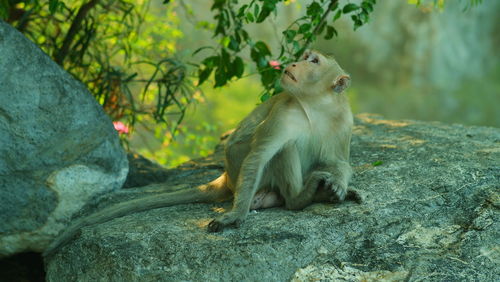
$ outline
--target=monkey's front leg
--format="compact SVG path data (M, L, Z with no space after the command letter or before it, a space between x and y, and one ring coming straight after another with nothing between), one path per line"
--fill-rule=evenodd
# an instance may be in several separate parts
M232 210L213 220L208 225L208 231L213 232L217 232L222 230L227 226L232 225L239 226L245 219L248 213L262 176L263 170L266 160L263 160L261 155L253 151L248 154L242 164L241 171L238 178L235 191Z
M279 189L280 193L284 199L286 208L295 210L304 208L312 202L317 189L317 185L311 185L307 183L304 186L302 175L302 166L297 147L293 144L286 145L272 162L273 175L275 182Z

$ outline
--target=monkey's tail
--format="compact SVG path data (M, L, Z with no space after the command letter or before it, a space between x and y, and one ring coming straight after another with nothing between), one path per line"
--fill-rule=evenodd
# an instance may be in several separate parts
M227 185L227 177L225 172L220 177L209 183L198 187L171 192L167 192L148 196L112 205L85 217L78 219L72 223L57 236L43 253L44 258L50 256L72 239L74 235L78 233L81 228L92 225L106 222L115 218L121 217L132 213L137 212L180 204L193 203L208 203L229 200L232 195L231 191Z

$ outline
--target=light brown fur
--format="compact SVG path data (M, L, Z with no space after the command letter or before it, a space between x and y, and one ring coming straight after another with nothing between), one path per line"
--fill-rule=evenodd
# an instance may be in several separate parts
M226 172L227 186L234 194L233 206L232 210L211 222L207 228L211 231L218 231L229 225L238 225L243 221L252 205L252 200L261 193L266 193L272 198L279 194L284 200L285 206L290 209L301 209L314 201L335 200L344 200L347 192L347 185L351 175L351 169L349 163L349 146L353 121L348 101L343 92L349 82L349 77L334 60L315 52L307 52L304 56L304 60L294 63L287 67L281 81L285 91L260 105L244 119L229 139L226 148ZM261 200L267 208L273 203L266 203L265 195ZM317 193L318 187L333 192L323 191ZM254 201L253 205L258 205L260 201ZM278 199L275 204L281 204Z
M353 121L351 111L343 90L348 86L350 79L333 58L328 58L317 52L307 52L301 61L291 64L285 69L281 82L285 91L261 104L243 120L229 138L225 148L225 163L226 171L217 179L207 184L195 188L149 196L111 206L89 216L76 221L52 242L44 255L49 255L66 242L82 227L107 221L133 212L185 203L200 202L214 202L233 198L232 210L213 220L208 226L208 230L212 232L219 231L230 225L239 225L246 217L250 209L271 207L283 204L289 209L301 209L315 201L342 201L347 196L359 201L359 197L355 192L346 190L352 172L349 163L349 148Z

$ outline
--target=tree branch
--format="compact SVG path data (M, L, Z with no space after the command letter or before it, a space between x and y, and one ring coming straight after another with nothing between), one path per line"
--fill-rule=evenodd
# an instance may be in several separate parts
M54 60L61 66L68 53L71 45L75 37L78 32L83 21L88 13L93 8L98 4L99 0L90 0L89 2L81 6L70 27L63 42L62 47L58 50L54 56Z
M327 8L327 9L322 16L318 24L313 31L313 33L311 33L315 36L318 32L321 27L326 20L326 18L337 4L338 4L338 0L331 0L329 5ZM312 42L312 37L311 37L309 38L308 38L305 44L303 49L306 50Z

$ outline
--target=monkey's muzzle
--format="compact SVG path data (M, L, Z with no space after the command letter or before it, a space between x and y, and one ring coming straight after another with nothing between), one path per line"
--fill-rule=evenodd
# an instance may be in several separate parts
M297 82L297 80L292 73L286 70L285 70L284 74L291 78L293 81Z

